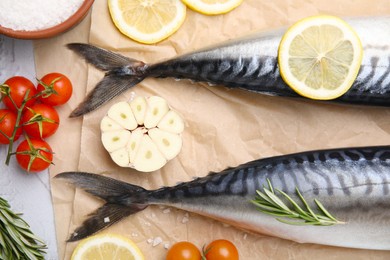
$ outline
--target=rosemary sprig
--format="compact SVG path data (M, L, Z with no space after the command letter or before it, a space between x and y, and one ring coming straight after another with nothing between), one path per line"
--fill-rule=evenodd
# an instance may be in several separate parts
M296 188L296 192L304 208L300 206L286 193L278 189L274 189L269 179L267 179L268 187L269 188L263 187L263 191L257 190L257 195L255 199L250 202L257 206L259 211L269 215L275 216L277 220L283 223L295 225L307 225L328 226L336 224L342 224L345 223L338 220L328 212L322 204L316 199L313 199L318 209L317 213L314 212L303 197L298 188ZM291 205L290 207L281 199L277 195L275 191L281 194L283 198L287 200Z
M44 259L44 249L47 248L44 242L37 237L32 233L28 224L21 218L19 214L14 213L10 208L10 206L7 201L0 197L0 259L20 259L39 260Z

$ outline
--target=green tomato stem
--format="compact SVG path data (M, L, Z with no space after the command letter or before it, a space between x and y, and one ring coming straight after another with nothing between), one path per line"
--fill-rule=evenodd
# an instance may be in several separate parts
M22 127L22 125L20 124L23 111L28 101L35 98L39 97L43 93L38 93L30 98L29 97L29 92L31 91L27 90L24 97L20 107L18 108L15 102L9 93L7 94L17 111L17 117L15 125L15 127L9 140L10 141L8 146L7 155L5 163L8 167L12 155L16 155L13 152L13 148L17 131L18 129Z

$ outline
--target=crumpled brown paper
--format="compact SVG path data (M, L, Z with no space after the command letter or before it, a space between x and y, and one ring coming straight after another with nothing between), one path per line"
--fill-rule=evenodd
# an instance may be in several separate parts
M58 134L52 139L56 163L51 169L51 177L62 171L76 170L101 173L151 189L191 179L196 176L204 176L210 171L217 171L255 159L306 150L338 147L388 144L390 139L389 109L328 104L309 101L259 95L239 90L229 90L223 87L211 87L206 84L170 79L146 79L137 86L81 119L64 119ZM163 42L153 45L144 45L137 43L122 35L114 26L110 18L106 0L96 0L93 7L89 43L120 52L127 56L151 63L258 30L267 30L289 25L301 18L314 14L325 13L344 17L351 16L390 14L390 6L387 0L373 2L368 0L346 1L335 1L280 0L270 1L245 0L240 7L225 15L215 16L204 16L188 9L186 21L179 31ZM230 239L238 248L241 259L389 259L390 252L352 249L297 243L244 231L201 216L175 209L150 207L145 210L118 223L103 232L122 234L136 242L147 259L165 259L166 247L178 241L188 240L200 247L218 238ZM153 173L139 173L134 170L115 166L101 144L99 122L111 105L121 100L128 100L133 93L145 96L158 95L167 99L172 107L181 113L186 122L182 152L161 170ZM89 18L72 31L54 39L36 42L36 59L38 75L56 69L71 75L78 88L68 106L61 111L61 116L65 117L85 97L85 87L90 91L104 74L92 67L85 68L86 64L63 47L64 42L87 41L85 36L88 32ZM77 243L65 243L66 239L83 220L102 203L81 190L77 190L61 181L55 180L52 184L53 203L55 208L60 259L69 259ZM53 51L58 55L54 60L51 55Z

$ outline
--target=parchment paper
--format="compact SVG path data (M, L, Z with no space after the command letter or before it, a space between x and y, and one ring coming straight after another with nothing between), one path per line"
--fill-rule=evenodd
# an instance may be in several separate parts
M239 90L229 90L223 87L211 87L206 84L170 79L146 79L142 83L95 111L85 116L81 126L80 119L65 121L62 126L65 140L57 141L56 165L51 168L51 176L66 170L76 170L107 174L112 177L152 189L206 175L210 171L219 171L229 166L234 166L254 159L306 150L354 146L390 144L390 109L320 103L312 101L263 96ZM289 25L306 16L323 13L345 17L352 16L390 14L390 5L388 0L372 2L368 0L348 1L309 1L305 0L285 1L281 0L269 1L247 0L230 14L216 16L204 16L188 9L186 21L179 31L167 40L155 45L143 45L135 42L122 35L114 26L110 18L105 0L96 0L93 7L89 43L120 52L130 57L151 63L258 30L267 30ZM103 232L122 234L136 242L147 259L165 259L167 248L177 241L188 240L201 247L215 239L224 238L233 241L238 248L241 259L389 259L390 252L352 249L297 243L244 231L201 216L179 210L157 207L151 207L118 223ZM133 93L146 96L158 95L167 99L172 107L184 116L186 127L183 136L183 148L179 156L167 164L162 170L147 174L116 166L111 160L101 144L99 122L111 105L121 100L128 100ZM56 210L57 232L61 259L68 259L77 243L65 243L66 238L93 211L103 203L80 190L76 190L56 180L52 184L53 202ZM60 57L67 57L67 61L58 63L58 69L72 74L81 88L63 113L75 108L85 92L81 91L84 78L88 74L87 90L91 90L104 74L90 66L86 72L82 62L69 53L48 41L42 41L37 54L37 66L39 71L51 70L46 51L58 50ZM80 40L80 31L87 32L86 26L76 31L59 37L61 43ZM70 133L75 141L70 143ZM81 127L81 141L78 139Z

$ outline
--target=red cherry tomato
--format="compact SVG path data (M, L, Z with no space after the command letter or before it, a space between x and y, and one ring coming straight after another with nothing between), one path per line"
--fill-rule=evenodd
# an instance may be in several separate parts
M12 135L15 127L16 126L17 114L13 111L9 109L0 109L0 144L9 144L10 140L7 138L11 138ZM15 141L19 138L22 133L22 129L18 128L15 135L14 140ZM5 134L6 136L3 135Z
M18 147L16 151L16 157L17 161L21 168L25 169L26 171L33 172L38 172L47 169L50 165L53 159L53 153L51 148L48 143L43 140L37 139L30 139L22 141Z
M4 103L9 109L14 110L21 107L23 101L26 95L27 91L29 91L28 95L28 99L29 99L26 104L26 106L30 106L34 104L36 100L35 98L31 98L37 94L37 91L33 83L28 79L24 77L19 76L15 76L10 78L3 84L8 86L9 96L3 94L3 101ZM15 104L14 106L10 98L11 97Z
M41 102L52 106L56 106L64 104L69 100L72 94L73 89L72 84L68 77L62 74L58 73L50 73L42 77L37 87L37 91L45 93L39 97Z
M22 116L22 120L23 128L27 135L34 138L45 138L50 136L54 134L58 129L60 120L57 111L52 107L48 105L44 104L36 104L27 108Z
M234 244L228 240L220 239L221 240L216 240L210 243L206 248L204 252L207 260L238 260L239 256L238 251Z
M201 258L201 254L198 248L193 244L189 242L183 241L181 242L175 243L169 250L167 254L166 260L200 260Z

